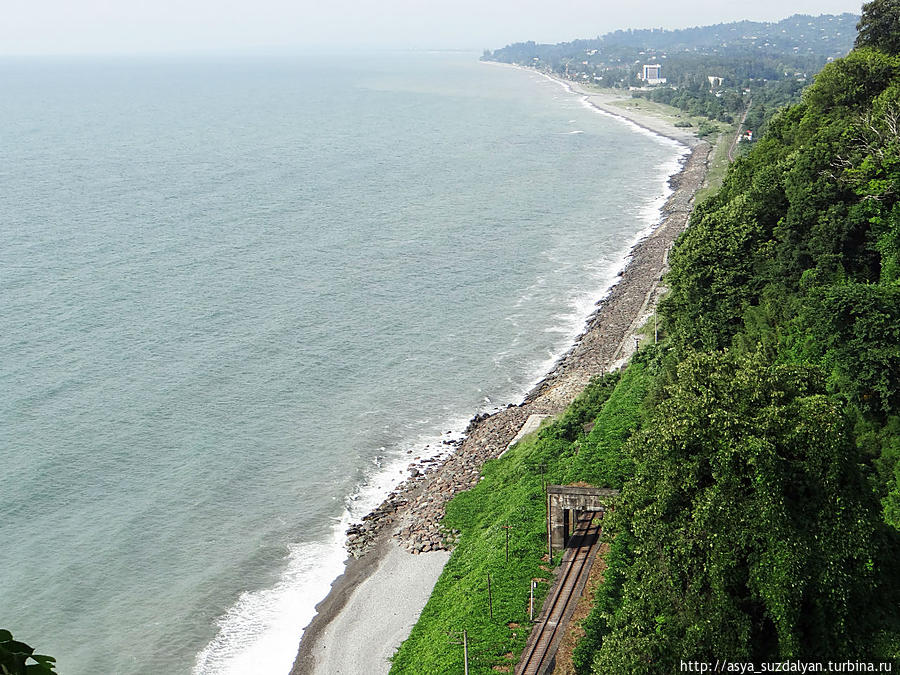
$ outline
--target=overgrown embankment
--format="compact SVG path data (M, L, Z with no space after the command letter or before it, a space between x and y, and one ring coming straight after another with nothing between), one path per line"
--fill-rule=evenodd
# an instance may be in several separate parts
M462 646L454 644L465 629L469 640L469 667L471 673L492 672L492 666L513 665L525 644L529 629L529 598L531 579L538 579L535 615L548 588L553 573L546 556L545 501L544 484L585 481L619 487L633 468L620 452L624 441L640 423L640 404L652 379L641 356L622 373L595 379L561 416L521 442L501 459L485 463L480 484L455 498L448 506L444 527L462 532L457 546L415 628L394 659L393 673L454 672L463 666ZM488 594L488 574L492 581L490 598ZM507 526L509 539L507 559Z
M637 469L623 487L617 510L608 527L617 551L576 655L581 672L675 672L683 661L894 661L900 656L897 565L900 480L900 158L900 57L870 44L827 66L799 104L773 118L768 135L731 168L720 192L699 206L670 257L669 292L660 309L667 335L645 422L624 447Z
M878 0L865 6L858 49L825 68L799 104L773 117L768 134L729 170L721 189L697 208L670 257L669 292L661 306L662 343L644 348L620 377L593 383L559 420L497 462L486 465L484 481L449 505L447 525L462 530L460 543L417 627L397 655L393 672L451 672L461 666L462 649L448 643L447 631L468 630L472 638L473 673L510 665L525 642L524 627L529 579L546 574L540 563L544 531L541 468L550 482L586 481L623 490L605 529L611 545L606 574L574 659L582 673L672 673L682 662L887 661L900 666L900 355L900 49L896 46L897 4ZM495 621L488 619L486 579L491 571ZM505 522L511 525L510 563L505 562Z

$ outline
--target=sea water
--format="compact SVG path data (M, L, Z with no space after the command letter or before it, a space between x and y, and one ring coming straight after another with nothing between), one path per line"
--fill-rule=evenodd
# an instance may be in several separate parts
M409 458L444 448L474 413L517 401L570 342L613 280L629 247L654 221L683 148L585 108L578 97L536 73L479 63L474 53L357 53L241 58L0 60L0 467L0 626L58 660L61 673L288 673L302 629L344 564L343 531L403 479Z

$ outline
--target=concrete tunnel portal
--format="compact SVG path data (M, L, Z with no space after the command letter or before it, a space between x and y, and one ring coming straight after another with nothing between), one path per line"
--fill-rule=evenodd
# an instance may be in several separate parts
M612 508L612 502L620 490L582 486L547 485L547 531L548 551L552 557L553 551L564 549L569 543L579 513L593 512L604 513Z

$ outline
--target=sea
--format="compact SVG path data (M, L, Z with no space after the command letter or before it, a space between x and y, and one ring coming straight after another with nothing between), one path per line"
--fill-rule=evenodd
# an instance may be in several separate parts
M345 563L344 533L406 476L412 458L443 453L474 414L517 403L571 343L620 270L631 246L654 225L686 148L587 106L580 97L538 73L481 62L474 52L382 52L0 60L0 627L58 661L59 673L222 675L289 672L303 628Z

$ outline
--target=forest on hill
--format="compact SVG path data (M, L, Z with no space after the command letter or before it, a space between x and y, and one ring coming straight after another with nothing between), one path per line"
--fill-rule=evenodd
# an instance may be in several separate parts
M470 673L510 672L528 634L529 589L540 603L552 574L545 553L545 485L583 483L621 490L613 511L604 519L606 569L574 652L573 664L578 673L667 674L686 671L685 664L727 663L759 670L762 664L848 664L841 672L878 672L879 663L900 669L900 0L874 0L864 5L852 51L825 64L798 102L773 114L766 134L730 167L720 190L694 208L689 226L670 252L665 297L659 306L659 340L648 339L623 371L596 378L560 417L484 467L482 481L450 502L444 524L457 545L419 621L394 658L392 673L460 673L467 656ZM0 629L0 671L53 673L53 661ZM466 656L447 636L462 629L471 639Z
M512 44L492 51L486 49L483 59L546 68L561 74L579 72L597 74L619 72L619 77L604 77L608 84L639 84L637 63L662 62L671 84L679 84L678 78L691 72L695 64L700 63L723 76L731 78L779 78L788 70L791 76L798 71L819 70L828 60L843 56L853 47L859 15L846 14L817 16L795 15L778 22L757 22L745 21L674 30L653 29L616 31L591 39L584 39L550 45L531 41Z
M691 114L730 123L740 118L744 109L751 104L746 127L761 135L767 121L778 108L799 101L800 93L825 64L848 53L853 46L859 16L846 14L817 16L795 15L778 22L757 22L745 21L676 30L620 30L596 38L549 45L530 42L517 43L485 53L482 59L530 67L588 85L638 89L632 94L677 107ZM649 87L640 79L643 64L660 64L665 83Z
M393 672L449 672L461 665L462 654L446 648L446 632L467 625L474 641L471 673L509 669L524 641L524 580L542 576L544 484L581 481L622 491L604 525L607 567L573 657L578 673L674 673L693 663L832 663L900 665L900 0L875 0L865 5L854 50L826 65L798 103L775 114L764 137L731 167L720 190L694 209L689 227L671 251L667 294L659 308L660 340L646 343L623 372L596 379L561 417L485 468L482 483L450 502L446 524L461 532L459 544L418 624L395 658ZM496 621L481 610L485 572L502 568L494 583ZM518 533L507 564L497 554L504 522Z
M641 426L621 449L634 465L614 518L615 535L609 582L602 589L579 653L582 670L601 672L673 672L682 658L822 661L887 659L896 662L900 651L900 568L900 182L900 2L875 0L865 6L856 50L826 66L798 104L774 116L766 136L732 167L719 193L697 207L671 258L670 291L660 308L668 338L644 356L656 374Z

